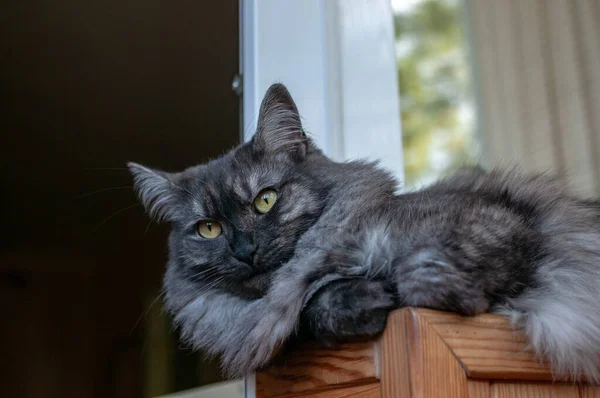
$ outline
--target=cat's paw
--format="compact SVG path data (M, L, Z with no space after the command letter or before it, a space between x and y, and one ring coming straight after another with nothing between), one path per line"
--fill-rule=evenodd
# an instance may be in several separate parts
M394 295L387 290L382 282L362 279L336 281L326 286L312 298L302 316L302 322L320 342L328 346L334 346L339 342L373 337L378 335L385 329L388 313L397 307Z
M282 347L285 341L293 329L289 323L281 320L271 313L262 318L251 327L247 329L247 334L239 337L239 345L233 344L225 348L221 356L221 368L223 375L227 378L231 379L243 377L251 372L255 372L269 364L272 359L276 356Z

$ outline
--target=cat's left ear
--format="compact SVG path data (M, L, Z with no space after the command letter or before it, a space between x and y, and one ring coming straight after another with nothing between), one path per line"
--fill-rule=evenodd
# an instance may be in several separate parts
M291 158L295 160L301 160L305 157L307 149L308 141L302 126L298 110L289 92L283 84L273 84L267 91L264 97L260 108L256 134L253 140L254 150L278 156L280 155Z
M179 190L175 183L176 175L174 174L152 169L130 161L127 165L133 177L134 183L134 189L138 196L140 201L151 218L157 222L164 221L173 221L176 213L176 207L178 202L177 197Z

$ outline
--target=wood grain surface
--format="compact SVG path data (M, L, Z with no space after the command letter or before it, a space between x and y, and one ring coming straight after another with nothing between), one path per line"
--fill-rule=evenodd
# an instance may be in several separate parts
M412 316L410 312L402 310L391 314L388 320L386 328L381 340L380 351L380 356L381 378L387 382L382 382L382 397L411 397L411 376L413 368L416 364L412 363L411 351L411 333L413 332L409 326L412 322Z
M427 320L419 314L418 310L408 308L391 314L388 321L388 326L384 334L381 347L382 393L382 398L414 397L449 398L459 398L468 397L468 391L467 378L465 372L448 347L437 333L427 325ZM398 332L403 333L402 339L408 343L408 347L395 344ZM407 373L407 357L408 359L408 375L402 375L398 378L398 372Z
M381 389L379 383L347 387L342 387L338 389L328 390L307 395L301 395L302 397L311 398L346 398L350 397L359 398L381 398Z
M491 382L491 397L494 398L576 398L580 397L578 385L562 384L510 381L512 382Z
M467 385L468 389L468 398L491 398L491 394L490 383L488 380L476 379L468 379Z
M310 344L303 346L284 356L270 367L256 374L257 392L257 398L277 397L331 389L335 387L378 383L375 359L376 342L344 344L335 350L323 348L315 344Z
M544 380L553 381L553 376L549 368L538 361L526 348L526 343L521 335L513 330L504 317L491 314L484 314L473 317L464 317L453 314L424 309L413 310L423 319L423 322L438 333L465 369L469 377L491 379Z
M512 329L504 317L490 314L468 317L425 309L405 308L390 314L385 332L379 342L346 344L336 350L324 349L314 345L306 345L282 357L268 369L257 374L257 398L293 397L326 398L358 397L367 398L477 398L536 398L547 397L600 398L600 388L578 383L552 382L552 373L528 352L523 338Z
M587 385L584 385L580 386L580 392L581 398L600 398L600 387L596 387Z

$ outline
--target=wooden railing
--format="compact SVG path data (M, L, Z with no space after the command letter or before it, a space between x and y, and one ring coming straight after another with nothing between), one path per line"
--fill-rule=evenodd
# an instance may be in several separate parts
M477 397L502 398L509 397L600 398L600 388L581 383L553 381L552 373L527 351L525 342L511 328L504 317L486 314L475 317L463 317L453 314L423 309L407 308L391 313L384 335L376 342L346 344L335 350L324 349L316 346L308 346L295 350L279 359L271 367L256 375L256 398L304 397L317 398L333 397L384 398L447 398Z

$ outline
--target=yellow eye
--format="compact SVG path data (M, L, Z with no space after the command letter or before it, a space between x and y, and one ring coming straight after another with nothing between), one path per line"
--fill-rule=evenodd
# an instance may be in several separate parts
M265 189L258 194L254 201L254 205L257 211L264 214L271 210L271 209L277 200L277 194L274 190L270 189Z
M219 223L215 221L209 220L205 220L199 222L197 227L199 235L207 239L213 239L217 237L222 233L222 229Z

